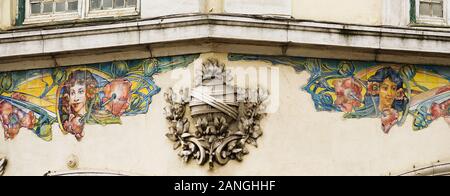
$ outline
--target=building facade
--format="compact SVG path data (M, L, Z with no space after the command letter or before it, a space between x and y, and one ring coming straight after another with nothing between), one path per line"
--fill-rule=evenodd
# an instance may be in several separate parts
M445 0L134 0L0 0L0 113L3 133L0 137L0 174L9 175L293 175L447 175L450 171L450 66L450 2Z

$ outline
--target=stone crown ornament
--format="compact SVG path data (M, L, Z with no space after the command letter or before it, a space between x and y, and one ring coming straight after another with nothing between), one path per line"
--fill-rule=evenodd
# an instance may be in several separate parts
M257 140L263 133L260 125L260 121L265 114L265 103L268 97L268 93L260 88L254 90L239 88L230 85L232 78L229 72L225 70L225 65L220 63L215 59L208 59L197 72L195 80L195 88L191 89L180 90L177 94L170 88L165 94L165 99L168 104L164 111L169 124L169 130L166 135L170 140L174 142L174 150L180 150L178 154L186 163L193 159L197 161L200 166L208 163L211 170L216 164L225 165L231 160L243 161L243 156L249 153L247 144L257 147ZM196 131L191 131L191 124L193 124L192 129Z
M6 168L7 162L7 160L5 156L0 156L0 176L3 176L4 173Z

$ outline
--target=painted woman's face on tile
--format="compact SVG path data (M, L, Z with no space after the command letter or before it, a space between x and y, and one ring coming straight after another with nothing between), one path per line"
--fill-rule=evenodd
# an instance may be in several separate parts
M82 84L75 84L74 86L70 88L70 96L69 103L73 112L78 114L80 115L84 115L86 112L85 106L86 104L86 86Z
M379 94L380 98L380 103L379 107L380 111L384 111L384 110L392 108L392 105L394 101L397 94L397 86L390 78L386 78L380 86L380 90Z

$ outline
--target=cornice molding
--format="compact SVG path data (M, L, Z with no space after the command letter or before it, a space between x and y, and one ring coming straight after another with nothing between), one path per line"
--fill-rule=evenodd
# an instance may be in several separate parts
M17 29L0 33L0 60L12 60L25 57L54 56L70 53L75 55L80 52L91 50L103 50L141 46L150 47L157 45L182 42L186 45L187 42L204 43L225 46L221 47L202 46L195 49L190 49L191 53L208 52L228 52L232 53L243 52L258 54L266 48L273 48L270 53L264 55L279 55L350 59L359 60L372 60L384 62L389 62L418 64L422 63L450 65L450 30L441 29L404 28L343 24L295 20L288 18L283 18L242 15L215 15L189 14L158 18L112 24L102 24L91 26L65 27L61 26L33 27ZM247 47L245 50L233 48L236 45ZM185 54L182 52L173 52L169 55ZM419 56L423 58L408 58ZM259 50L254 49L256 45Z

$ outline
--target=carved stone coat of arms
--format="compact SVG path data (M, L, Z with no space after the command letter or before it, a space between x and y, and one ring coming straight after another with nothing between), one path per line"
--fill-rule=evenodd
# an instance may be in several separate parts
M214 59L209 59L202 64L201 70L197 70L195 81L195 87L192 89L185 89L175 92L170 88L165 94L165 99L168 104L165 110L166 119L168 119L169 129L166 135L170 140L174 142L174 149L179 151L178 154L186 163L192 160L196 160L199 165L209 164L211 170L216 164L225 165L231 160L243 161L243 156L249 154L248 144L257 147L257 139L263 135L260 123L265 114L265 104L268 97L268 93L260 88L254 89L239 88L231 85L232 78L230 72L225 70L225 65Z

